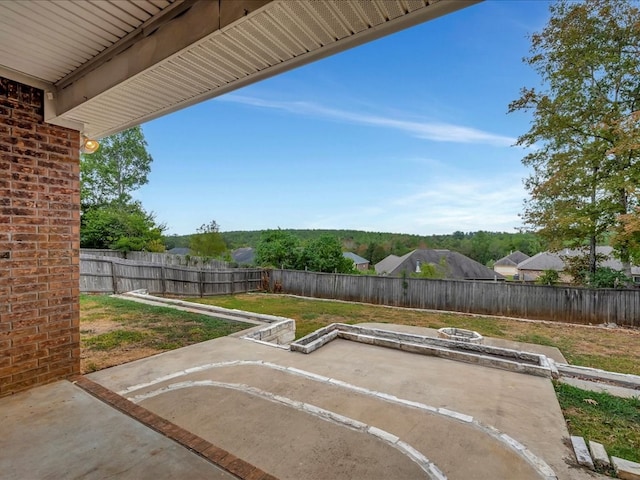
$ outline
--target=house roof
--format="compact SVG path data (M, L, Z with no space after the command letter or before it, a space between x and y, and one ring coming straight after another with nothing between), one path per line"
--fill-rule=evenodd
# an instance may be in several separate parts
M529 256L519 251L516 251L496 261L494 265L497 266L516 266L520 263L530 258Z
M182 247L176 247L171 249L166 253L181 255L188 255L192 252L190 248Z
M379 262L375 264L374 268L377 274L389 274L397 269L401 262L404 257L399 257L395 255L391 254Z
M354 260L353 261L355 265L367 264L371 263L366 259L352 252L343 252L343 256L352 260Z
M232 257L235 262L242 265L242 264L246 265L253 264L255 260L255 249L250 247L242 247L232 251L231 254Z
M551 270L564 271L564 265L563 257L573 257L586 254L584 250L570 249L565 249L557 252L552 252L548 251L539 253L532 257L519 263L517 267L519 271L538 271ZM609 246L596 246L596 253L607 257L604 261L600 262L598 266L611 268L615 270L622 270L622 262L613 256L613 248ZM633 275L640 275L640 267L636 266L632 266L631 271Z
M402 271L406 271L410 273L416 272L418 263L421 265L430 264L443 273L444 277L448 279L469 280L492 280L497 279L504 280L504 277L476 261L459 253L448 250L417 249L401 257L389 256L374 266L378 274L386 274L391 276L400 275Z
M91 137L100 138L316 60L455 11L481 1L417 0L352 1L334 0L204 0L107 0L84 2L62 0L54 2L0 1L0 76L45 90L45 121L79 130Z

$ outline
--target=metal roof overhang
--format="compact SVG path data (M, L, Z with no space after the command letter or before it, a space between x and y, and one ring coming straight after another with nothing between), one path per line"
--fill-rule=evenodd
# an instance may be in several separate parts
M27 2L0 2L0 75L41 88L46 91L45 118L47 122L75 128L94 138L99 138L231 91L260 80L476 3L482 0L60 0L32 0Z

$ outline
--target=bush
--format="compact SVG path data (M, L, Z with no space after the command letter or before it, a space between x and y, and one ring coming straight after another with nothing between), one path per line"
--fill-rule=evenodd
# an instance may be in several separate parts
M556 285L559 280L559 275L558 271L551 269L546 269L543 273L536 281L537 284L544 285Z
M624 274L623 272L615 270L609 267L601 267L596 269L596 272L590 276L589 285L594 288L624 288L631 283L631 279Z

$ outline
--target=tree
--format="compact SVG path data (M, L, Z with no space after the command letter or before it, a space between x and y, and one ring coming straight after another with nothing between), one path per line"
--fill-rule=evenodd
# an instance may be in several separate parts
M213 220L208 224L204 224L196 230L197 233L191 236L190 240L189 247L193 254L208 257L216 257L221 255L226 252L227 247L219 231L219 227L215 220Z
M255 260L256 264L261 266L288 269L296 269L299 263L300 253L300 243L297 237L286 231L278 229L276 230L267 230L262 232L256 247L256 255Z
M597 265L595 245L605 234L624 231L626 217L638 204L637 184L640 179L638 136L638 112L640 106L640 13L635 3L612 0L585 0L581 2L562 0L550 6L551 17L545 28L532 36L531 56L524 60L540 74L545 90L523 89L520 98L510 104L509 111L533 111L533 119L530 130L519 138L517 143L531 149L522 162L533 169L525 184L532 197L525 204L523 218L526 224L538 229L552 248L589 246L589 272L594 275ZM630 271L630 244L621 235L614 245L626 269Z
M101 139L99 150L94 153L81 156L80 172L81 184L81 202L84 210L90 206L103 205L113 202L129 203L131 199L131 193L147 183L152 158L146 149L147 145L141 127L137 126L125 131Z
M138 250L155 251L164 251L164 245L162 241L162 232L166 226L156 223L153 214L147 213L138 202L125 204L113 203L99 207L90 208L82 216L82 222L80 236L81 247L86 248L113 249L127 251Z
M326 272L349 273L354 270L354 264L352 260L344 257L340 241L336 237L329 235L324 235L316 239L309 241L303 248L299 266L300 269L306 269L319 272Z

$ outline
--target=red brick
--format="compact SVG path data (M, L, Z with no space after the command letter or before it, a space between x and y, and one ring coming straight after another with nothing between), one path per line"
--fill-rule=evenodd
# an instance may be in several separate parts
M29 344L34 344L39 342L43 342L47 340L47 333L38 333L33 335L29 335L12 338L12 344L14 347Z
M5 79L0 79L7 91L0 91L0 196L0 362L0 368L11 368L11 374L1 371L0 396L79 373L79 268L79 132L43 123L43 91Z
M0 376L13 375L17 374L24 371L32 370L38 367L38 359L32 359L27 361L19 363L13 363L13 365L6 367L0 369Z
M20 328L15 328L13 325L14 322L11 322L11 328L8 330L0 331L0 338L4 339L9 338L7 339L12 339L15 337L27 336L35 334L38 332L37 326L31 326Z
M4 384L0 381L0 396L16 393L27 389L37 385L38 384L38 380L37 376L34 376L20 382L15 383L13 382Z

